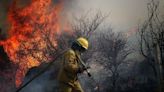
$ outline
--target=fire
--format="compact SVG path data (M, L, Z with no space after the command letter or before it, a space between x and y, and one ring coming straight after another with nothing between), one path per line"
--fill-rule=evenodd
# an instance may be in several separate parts
M15 77L15 82L17 87L19 87L28 69L32 67L40 65L43 61L48 61L48 50L56 47L57 45L55 38L56 34L60 33L60 28L59 19L62 3L61 3L57 5L53 6L51 0L32 0L30 4L23 7L19 7L17 3L18 1L19 0L15 0L15 1L10 8L8 14L8 20L10 24L9 34L9 38L6 40L0 43L4 47L6 52L10 58L11 61L18 65L18 68Z

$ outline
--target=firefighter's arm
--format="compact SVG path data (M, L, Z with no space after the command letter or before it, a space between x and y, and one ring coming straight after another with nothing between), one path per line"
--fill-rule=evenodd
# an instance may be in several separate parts
M75 59L76 59L75 53L73 51L69 51L65 53L64 58L64 69L69 72L72 73L77 73L79 68L77 65L77 63Z

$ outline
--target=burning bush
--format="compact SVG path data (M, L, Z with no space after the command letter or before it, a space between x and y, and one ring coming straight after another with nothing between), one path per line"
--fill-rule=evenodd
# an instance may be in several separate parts
M32 67L40 65L44 61L48 62L49 60L50 51L54 51L57 45L56 38L55 40L55 35L59 33L60 30L59 17L61 9L62 3L60 3L54 6L52 5L51 0L31 0L31 1L28 5L22 6L24 7L19 6L18 1L20 0L15 0L12 4L9 10L8 15L8 20L10 24L9 32L8 33L9 37L4 41L0 41L0 45L4 45L3 46L12 63L18 65L16 72L15 79L16 87L19 87L28 69Z

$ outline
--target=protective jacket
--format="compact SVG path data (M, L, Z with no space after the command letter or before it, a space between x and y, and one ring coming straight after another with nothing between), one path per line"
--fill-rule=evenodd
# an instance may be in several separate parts
M61 64L62 62L61 66L58 76L59 83L60 89L59 87L60 91L61 92L83 92L83 91L78 80L77 73L78 75L78 71L80 67L80 65L79 65L77 56L77 54L79 58L80 56L79 52L75 51L71 49L69 49L63 56L62 60Z

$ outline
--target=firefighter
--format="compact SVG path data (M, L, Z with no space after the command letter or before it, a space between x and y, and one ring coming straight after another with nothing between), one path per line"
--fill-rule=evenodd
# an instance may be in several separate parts
M79 61L78 61L81 54L82 53L88 49L88 40L82 37L81 37L76 40L76 41L72 43L71 49L67 50L63 56L63 58L60 70L58 76L59 85L59 89L60 91L58 92L85 92L82 89L80 84L78 80L77 74L82 73L84 73L82 72L86 70L82 67L80 65Z

